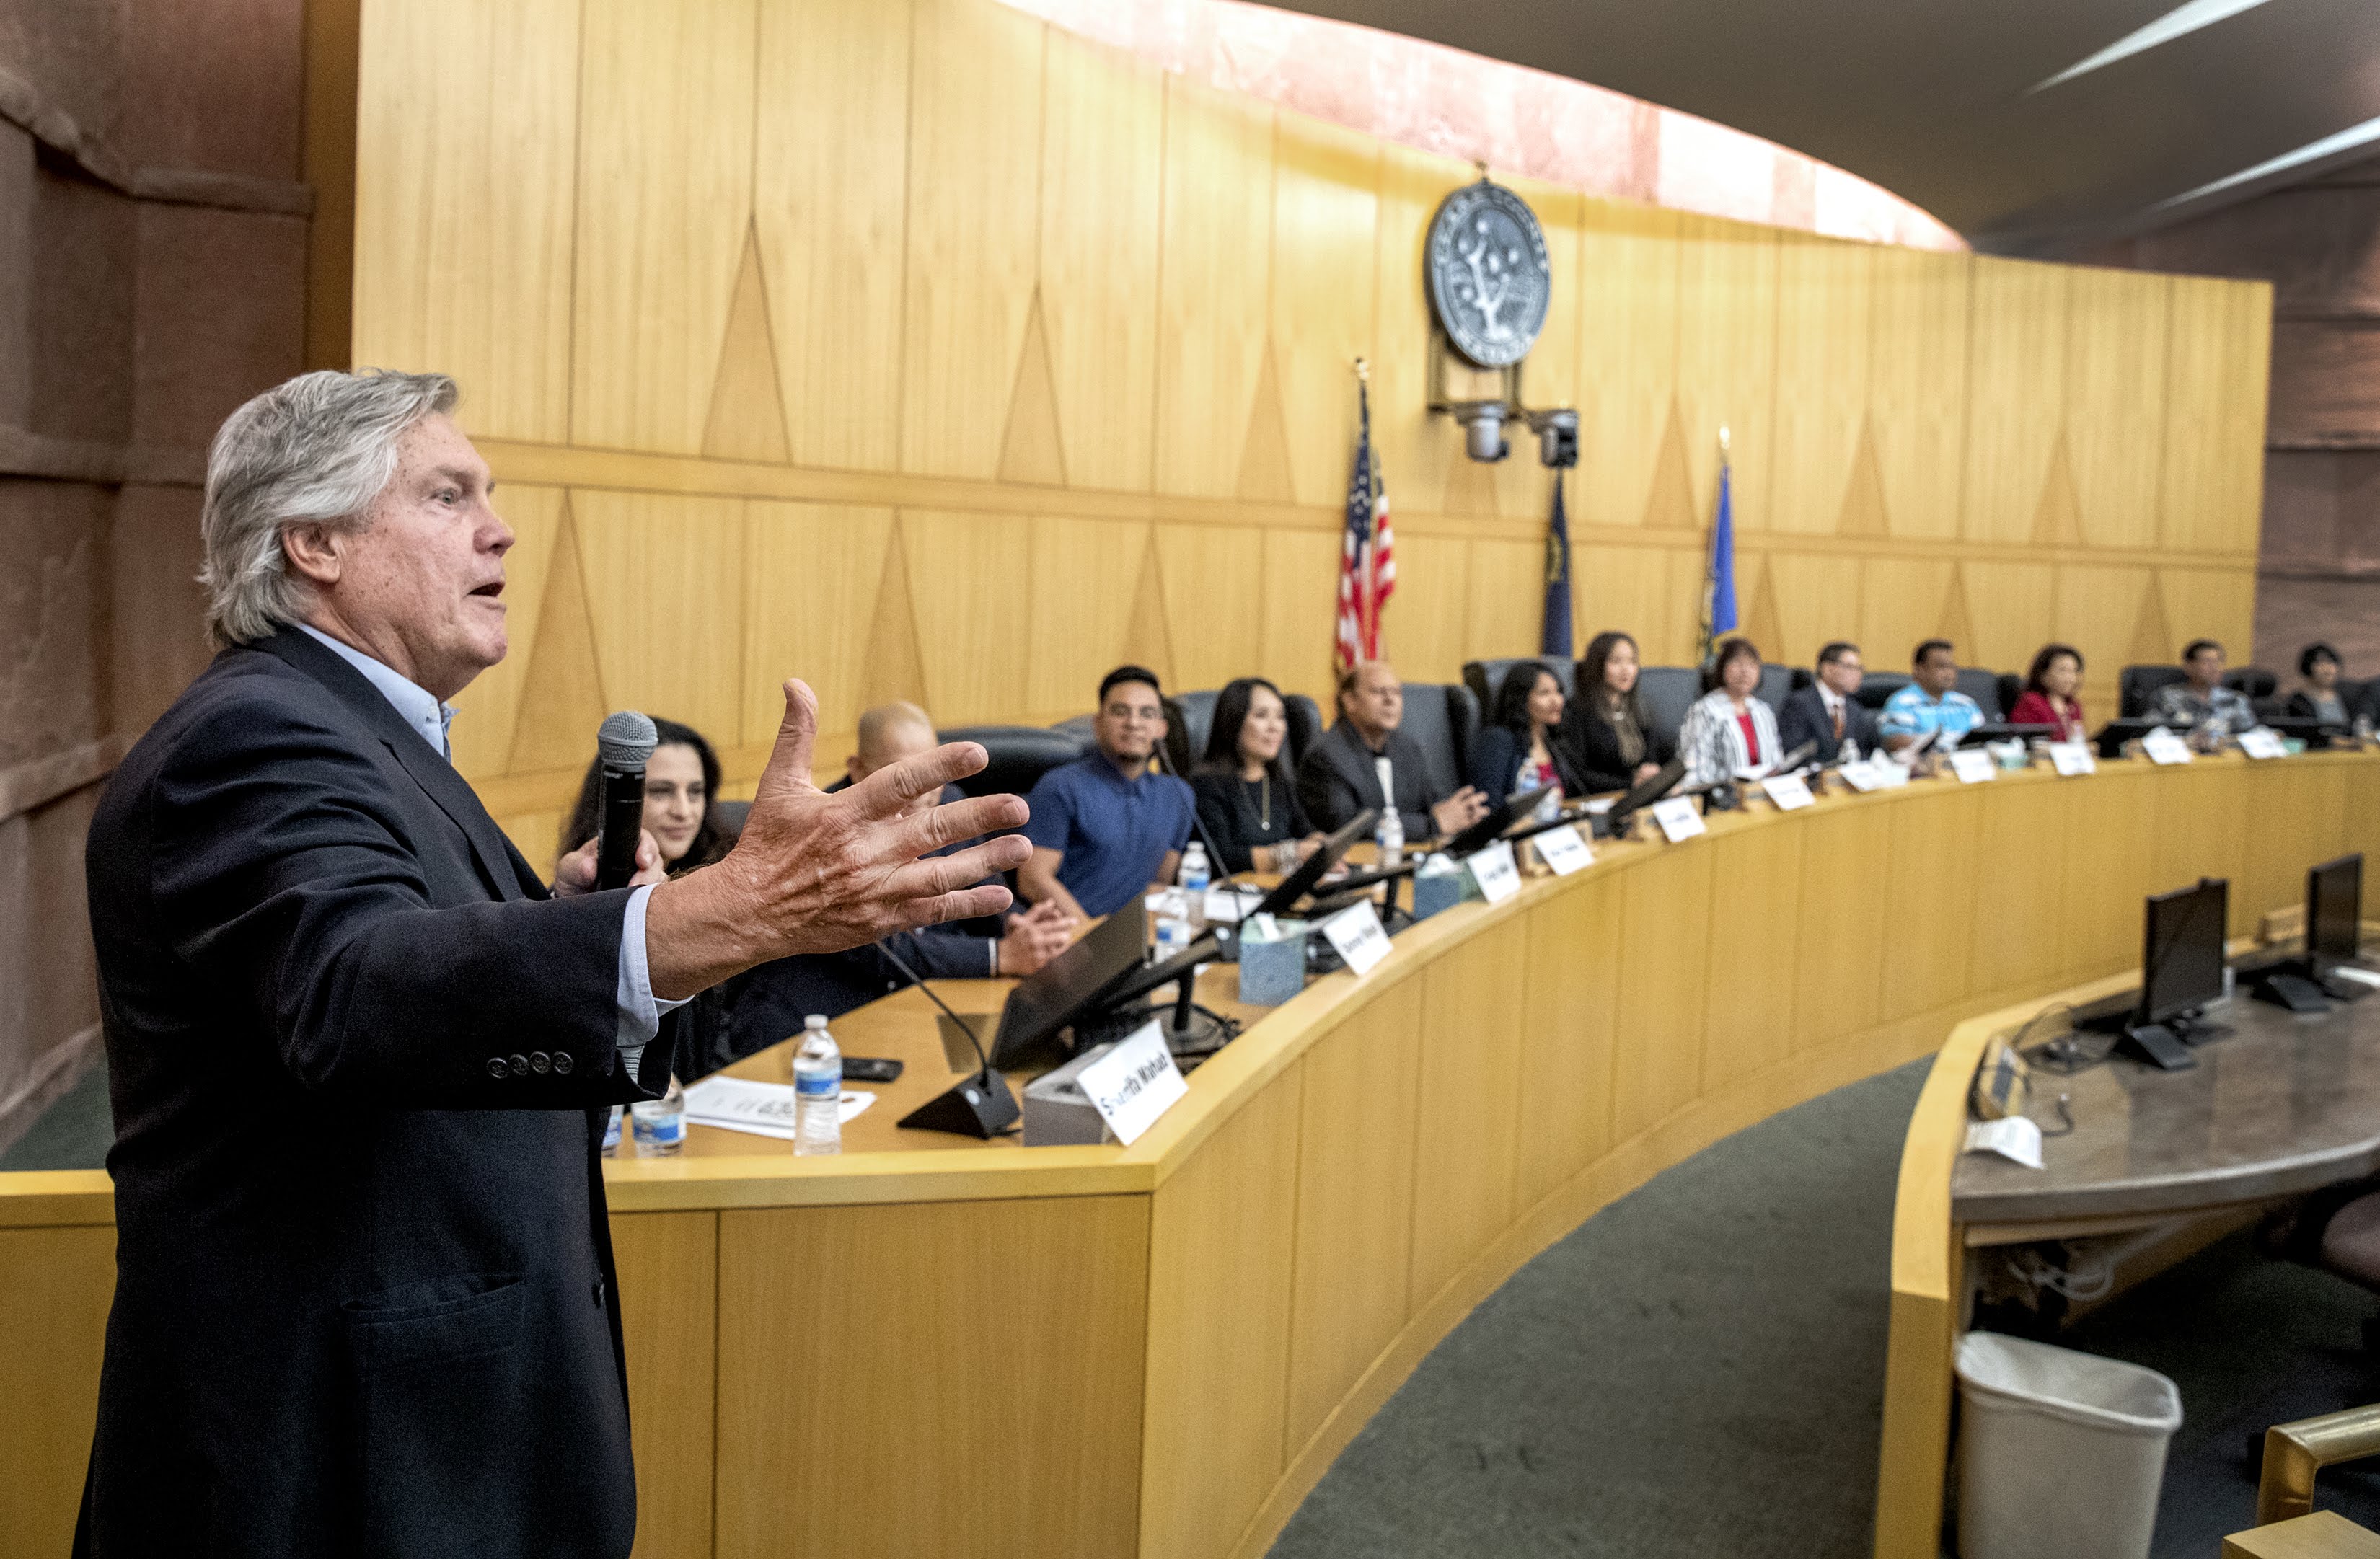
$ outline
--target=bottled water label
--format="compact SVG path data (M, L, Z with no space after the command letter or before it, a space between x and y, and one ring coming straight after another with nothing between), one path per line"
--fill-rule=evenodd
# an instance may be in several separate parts
M674 1152L684 1144L686 1119L682 1106L674 1111L666 1111L656 1106L640 1105L634 1109L634 1137L639 1151Z
M797 1097L837 1099L840 1094L840 1070L839 1066L832 1069L796 1069L795 1083Z

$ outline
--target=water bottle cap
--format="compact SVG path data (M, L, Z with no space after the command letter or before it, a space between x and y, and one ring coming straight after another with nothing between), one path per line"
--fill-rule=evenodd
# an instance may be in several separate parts
M822 1014L811 1014L805 1017L805 1030L824 1030L828 1025L829 1019Z

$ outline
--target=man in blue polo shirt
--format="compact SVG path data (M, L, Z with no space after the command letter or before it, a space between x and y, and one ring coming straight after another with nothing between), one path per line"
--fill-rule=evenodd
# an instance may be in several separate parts
M1027 797L1031 816L1024 834L1036 848L1018 874L1021 894L1037 906L1055 902L1080 918L1099 917L1119 910L1154 883L1171 882L1191 829L1195 805L1192 790L1181 778L1149 771L1150 760L1168 730L1158 677L1145 668L1127 665L1103 678L1094 726L1095 752L1044 774Z
M1958 669L1954 647L1948 640L1934 638L1920 643L1912 659L1913 682L1895 691L1885 703L1878 723L1885 748L1897 754L1920 738L1939 731L1946 742L1962 737L1984 720L1981 708L1971 697L1956 690Z

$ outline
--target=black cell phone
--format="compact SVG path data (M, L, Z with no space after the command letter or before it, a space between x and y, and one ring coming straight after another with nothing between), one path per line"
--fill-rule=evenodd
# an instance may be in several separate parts
M904 1070L904 1063L898 1059L845 1056L842 1059L843 1077L845 1081L871 1083L889 1083L898 1080Z

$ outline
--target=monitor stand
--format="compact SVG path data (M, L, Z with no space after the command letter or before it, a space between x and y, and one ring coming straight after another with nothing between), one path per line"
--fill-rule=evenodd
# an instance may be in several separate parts
M2186 1070L2195 1066L2197 1061L2190 1047L2164 1024L2144 1024L2125 1027L2119 1048L2151 1065L2168 1071Z
M2326 987L2300 969L2280 971L2270 973L2256 985L2254 995L2257 999L2282 1007L2296 1014L2320 1013L2329 1011L2330 1000Z

